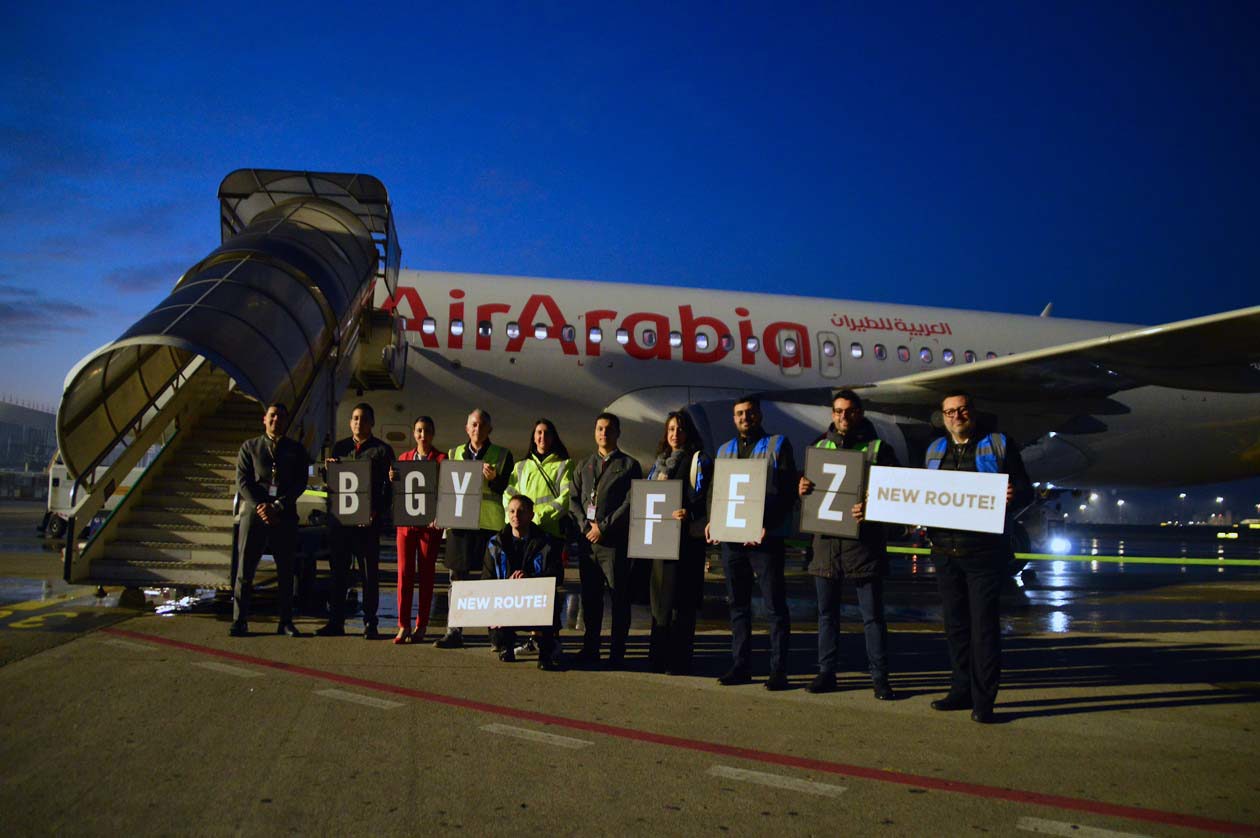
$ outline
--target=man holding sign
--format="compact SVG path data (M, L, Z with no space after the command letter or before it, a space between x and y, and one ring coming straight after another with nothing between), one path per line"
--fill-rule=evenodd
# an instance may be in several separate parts
M770 674L765 686L769 691L786 690L789 686L786 672L790 635L790 619L785 595L783 537L796 496L797 475L790 442L784 436L767 434L762 427L761 402L753 397L735 402L732 415L738 435L718 448L717 459L768 460L762 520L759 535L744 542L721 542L721 553L730 604L733 666L717 680L724 686L750 683L751 677L752 582L755 574L771 619ZM705 536L714 542L715 530L727 525L734 527L742 526L745 521L738 499L745 496L740 488L742 474L732 474L726 487L714 483L714 499ZM721 496L728 499L718 509Z
M847 515L860 523L856 539L816 533L813 539L813 558L807 570L815 577L818 611L818 651L819 673L807 688L812 693L836 691L841 605L841 584L846 577L854 583L863 620L868 664L877 700L890 700L896 697L890 686L887 658L887 630L883 602L883 579L887 574L886 534L884 524L862 520L865 504L863 496L854 496L852 505L836 504L831 485L844 482L843 475L832 469L825 484L819 487L805 475L800 478L798 492L804 498L816 493L825 494L819 517L830 514L834 518ZM827 431L814 445L820 449L859 451L864 455L863 469L871 465L896 466L897 462L891 447L880 440L872 423L865 417L860 397L853 390L838 391L833 399L832 422ZM802 529L808 528L803 512ZM831 510L833 504L844 508Z
M477 565L481 561L490 538L504 527L504 513L502 494L510 479L513 466L513 458L510 451L491 442L492 421L489 412L479 408L468 414L465 427L468 442L449 450L448 459L454 461L476 461L481 463L482 483L478 524L476 529L448 529L444 560L451 582L470 579ZM432 644L438 648L458 648L463 646L462 628L448 627L446 633Z
M563 578L563 569L560 557L561 545L540 528L533 525L534 501L525 495L517 495L508 502L506 513L507 525L489 540L483 562L487 578L500 579L519 579L545 577ZM555 622L549 625L537 627L539 642L538 669L553 671L559 667L553 660ZM498 655L500 661L515 662L516 631L509 627L490 627L492 645L501 650Z
M382 522L390 502L389 468L394 459L394 452L388 444L372 435L374 424L374 409L366 402L355 405L350 418L351 437L337 441L325 465L349 461L366 461L370 463L368 492L371 499L367 524L359 526L343 526L336 514L330 517L330 561L332 576L329 622L315 633L321 636L343 636L349 570L352 560L357 562L363 582L363 606L364 637L371 640L378 637L377 609L379 598L379 546ZM335 492L349 494L347 487L333 486Z
M1008 512L1006 532L990 533L932 527L929 534L932 542L932 556L942 600L944 622L952 668L951 687L946 697L932 702L932 708L941 711L972 709L971 718L978 723L991 723L1000 677L1000 643L999 598L1011 552L1009 532L1011 518ZM947 435L934 441L927 449L925 465L928 469L1007 474L1009 478L1006 493L1007 509L1022 508L1032 501L1032 488L1017 448L1001 432L980 430L970 394L957 392L946 395L940 406Z

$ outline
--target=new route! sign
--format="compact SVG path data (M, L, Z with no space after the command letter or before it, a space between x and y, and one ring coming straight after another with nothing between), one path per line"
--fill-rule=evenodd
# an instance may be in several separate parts
M868 476L866 518L873 521L932 526L1001 534L1005 527L1007 475L999 474L872 466Z

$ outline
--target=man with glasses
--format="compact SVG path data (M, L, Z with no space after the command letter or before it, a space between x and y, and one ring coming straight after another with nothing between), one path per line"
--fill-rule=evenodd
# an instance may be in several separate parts
M949 694L931 703L932 709L943 711L970 709L973 721L986 724L994 722L993 710L1000 678L1000 642L999 599L1012 549L1009 533L1013 511L1022 508L1032 501L1032 488L1017 448L1004 434L979 427L971 396L964 392L952 392L942 400L941 411L947 434L929 445L924 463L928 469L997 473L1007 473L1007 528L1002 534L986 533L931 527L932 556L942 600L944 622L952 671Z
M818 612L818 653L819 673L806 689L814 694L838 690L836 678L838 658L842 582L847 578L854 583L863 620L868 664L877 700L893 700L895 695L890 685L887 657L887 629L883 601L883 581L887 573L886 534L884 524L863 521L856 539L817 534L813 535L813 556L807 571L815 577ZM814 444L815 448L856 450L864 453L866 465L898 466L892 447L880 440L872 423L865 417L861 399L853 390L838 391L833 399L832 424ZM803 497L814 490L815 484L802 475L799 481L798 494ZM862 521L865 502L859 502L850 509L853 520Z

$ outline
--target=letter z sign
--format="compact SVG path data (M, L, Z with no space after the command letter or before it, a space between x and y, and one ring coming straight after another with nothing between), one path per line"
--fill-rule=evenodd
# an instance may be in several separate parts
M814 448L806 449L804 476L814 484L813 491L802 498L800 528L802 532L816 533L845 538L858 538L859 523L851 517L851 507L862 499L865 479L865 455L862 451Z
M683 484L681 480L633 480L631 486L630 531L629 535L628 554L630 558L678 560L682 523L672 517L673 511L682 507Z
M358 526L370 524L372 500L371 462L365 460L335 463L328 466L328 479L331 491L329 497L330 504L329 513L343 526Z

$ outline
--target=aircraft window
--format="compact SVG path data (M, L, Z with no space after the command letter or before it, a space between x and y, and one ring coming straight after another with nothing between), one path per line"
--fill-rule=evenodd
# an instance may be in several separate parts
M922 362L926 364L931 363L933 359L933 355L931 349L926 347L922 347L919 352L919 356Z
M825 357L832 358L836 356L837 352L836 344L833 342L828 340L823 342L822 347L822 352Z
M598 344L602 342L602 330L598 327L591 327L588 332L588 339L591 343Z
M422 320L421 329L424 334L432 335L436 333L436 321L431 317L427 317Z
M709 340L706 334L701 333L696 335L695 344L697 350L706 350L709 344Z
M995 359L998 357L997 353L990 351L986 353L986 359L991 359L989 360Z
M464 325L462 320L452 320L450 324L450 334L456 336L461 336L464 331Z
M649 348L655 346L657 338L655 330L647 329L642 333L642 345Z
M943 350L942 355L943 360L946 365L953 365L955 361L955 356L953 350L948 348Z
M850 353L853 358L859 359L863 357L864 353L864 349L861 343L857 342L852 342L850 349Z
M565 342L573 342L575 339L575 328L571 325L565 324L561 330L561 340Z
M629 343L630 336L628 330L623 328L616 330L616 340L618 344L625 345Z
M964 355L964 359L966 363L972 363L976 362L977 358L976 353L971 350L965 350Z
M756 337L749 337L746 341L746 347L748 351L753 352L759 351L758 350L760 343Z
M547 338L549 330L546 324L534 324L534 337L538 340L543 340Z
M874 345L874 355L877 360L884 361L887 357L887 352L885 346L878 343Z
M671 331L669 334L669 343L671 347L681 347L682 343L682 337L681 332L675 331Z
M897 350L898 357L901 362L908 362L910 359L910 352L908 348L904 346L899 346Z
M491 337L492 333L492 325L490 321L479 321L477 328L477 334L481 337Z
M793 338L786 338L783 342L783 355L786 357L795 357L797 353L797 341Z
M517 339L520 335L521 332L519 323L514 321L508 323L506 327L506 333L509 339Z
M728 352L732 351L734 347L734 338L729 334L723 334L720 339L720 344L723 351Z

